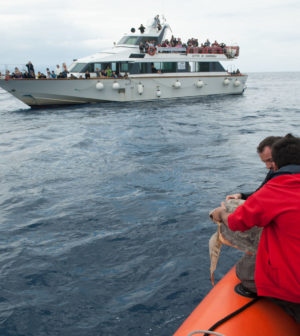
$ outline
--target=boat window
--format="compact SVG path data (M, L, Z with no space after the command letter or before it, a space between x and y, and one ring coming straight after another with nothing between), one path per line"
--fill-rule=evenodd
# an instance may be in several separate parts
M87 66L87 64L85 63L76 63L71 69L70 67L70 72L84 72L84 71Z
M119 40L118 44L125 44L125 42L127 38L127 36L123 36L125 37L122 37L120 41Z
M129 65L129 73L133 74L137 74L141 73L140 68L140 63L130 62Z
M198 62L196 68L196 72L209 72L209 63L211 62Z
M221 72L225 72L225 70L221 63L217 62L210 62L212 63L211 66L212 70L210 71Z
M223 66L218 62L197 62L196 65L196 72L225 72L225 70Z
M154 36L125 36L118 42L119 46L120 44L135 45L139 45L141 41L142 42L144 43L147 41L153 41L156 43L158 43L158 37Z
M176 72L176 62L153 62L153 64L155 68L163 73ZM150 73L152 72L151 67L152 63L140 63L141 65L141 73Z
M130 54L129 58L144 58L145 56L145 54Z
M127 61L126 63L122 62L121 64L120 62L120 71L123 72L128 72L129 71L129 67Z
M106 70L108 66L112 71L116 71L117 67L116 68L116 64L115 62L109 63L111 62L107 63L109 62L105 63L94 63L94 69L99 68L99 70ZM94 72L94 70L90 71L93 72Z
M102 70L102 64L100 63L94 63L94 70L95 72L97 68L100 70Z
M162 72L176 72L176 64L178 63L174 62L163 62L162 65Z
M92 63L88 63L90 64L87 64L85 68L84 67L82 71L79 72L84 72L88 71L91 72L89 73L94 72L94 64Z
M139 38L136 44L140 44L141 42L145 43L147 41L152 41L150 42L154 41L157 45L158 39L157 37L149 36L142 36L144 37L139 37Z
M190 72L191 70L191 68L189 62L177 62L177 72Z
M140 72L143 73L151 73L151 68L150 63L140 63Z
M162 63L158 62L155 62L153 63L155 68L158 70L162 70Z
M139 37L137 36L125 36L117 43L120 44L135 45L137 44L137 41Z

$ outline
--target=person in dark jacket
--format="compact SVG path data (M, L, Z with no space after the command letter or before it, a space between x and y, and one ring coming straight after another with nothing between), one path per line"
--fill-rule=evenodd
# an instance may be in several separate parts
M282 138L283 137L277 136L269 136L262 140L259 144L257 148L257 152L262 162L264 162L267 169L269 169L269 170L265 178L261 184L256 190L256 191L260 189L270 178L272 176L273 170L273 161L271 152L271 148L274 143ZM241 199L245 200L255 192L249 192L247 193L240 193L229 195L226 196L226 200L231 199Z
M145 30L145 28L142 23L138 29L140 30L141 34L143 34Z
M145 47L143 42L141 41L139 45L139 47L140 53L144 53L145 51Z
M28 68L28 73L32 75L30 76L34 77L35 74L34 67L31 61L27 61L29 62L26 64L27 70Z

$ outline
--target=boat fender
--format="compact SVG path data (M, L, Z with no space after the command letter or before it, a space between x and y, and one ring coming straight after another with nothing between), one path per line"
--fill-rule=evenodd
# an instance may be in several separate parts
M225 78L223 82L223 84L227 86L228 84L229 86L230 80L227 78Z
M173 85L174 88L179 89L181 87L181 83L178 79Z
M234 85L236 87L240 86L240 81L239 80L235 80Z
M120 89L120 84L118 82L114 82L112 86L113 89L116 90Z
M148 53L149 55L154 56L156 51L156 48L152 46L150 48L149 46Z
M142 95L143 91L144 91L144 87L142 83L139 83L137 87L137 90L140 95Z
M204 85L203 81L202 80L198 80L196 84L197 89L198 88L202 88Z
M159 88L156 92L156 94L158 98L161 97L161 91Z
M103 90L104 86L102 82L98 82L96 85L96 89L100 91L101 90Z

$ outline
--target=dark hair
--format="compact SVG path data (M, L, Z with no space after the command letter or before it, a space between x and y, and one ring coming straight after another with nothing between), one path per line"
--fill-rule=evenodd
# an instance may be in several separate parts
M264 151L265 147L272 147L273 144L277 141L283 138L280 136L270 136L268 137L267 137L260 142L257 148L257 153L262 153Z
M272 149L272 158L278 169L284 166L291 164L300 165L300 139L299 137L295 137L291 134L287 134L287 135L273 144Z

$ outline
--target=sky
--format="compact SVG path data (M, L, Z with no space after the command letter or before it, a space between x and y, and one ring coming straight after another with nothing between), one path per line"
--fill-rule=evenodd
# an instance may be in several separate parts
M129 33L132 27L138 28L141 23L145 24L157 14L164 15L172 30L174 36L179 37L184 41L192 37L197 38L202 43L208 38L212 41L224 42L228 45L235 43L240 46L240 58L234 62L234 66L245 72L300 71L300 0L216 0L212 1L196 0L181 1L175 0L152 0L148 1L134 0L127 1L115 0L108 1L96 0L0 0L0 34L1 38L0 55L0 70L7 66L11 67L24 64L31 60L34 65L42 70L47 67L53 68L57 64L67 63L71 64L73 59L83 57L112 47L114 42L118 42L124 33Z

